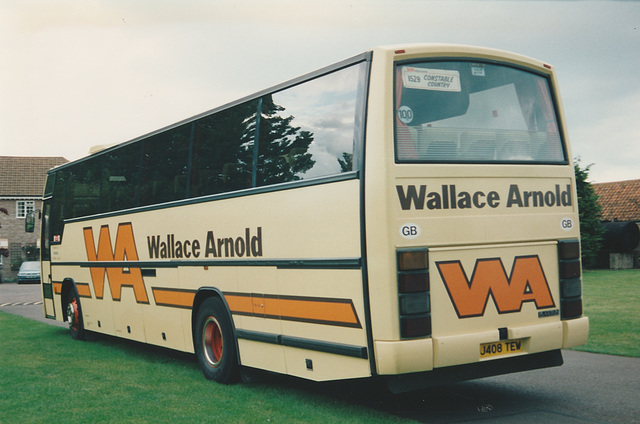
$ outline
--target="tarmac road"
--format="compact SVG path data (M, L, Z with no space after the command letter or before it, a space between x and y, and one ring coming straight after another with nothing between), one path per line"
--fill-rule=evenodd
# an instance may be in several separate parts
M487 378L399 395L390 395L372 390L367 382L316 384L300 383L296 380L284 378L275 380L275 384L300 384L301 388L363 405L424 423L517 423L521 424L540 423L566 423L570 424L587 423L640 423L640 359L587 353L568 350L562 352L566 363L560 367ZM65 326L65 323L44 319L43 314L40 285L5 284L0 284L0 310L54 325Z
M66 327L67 325L63 322L46 319L44 315L41 286L40 284L26 284L4 283L0 285L0 310L6 312L18 315L45 323Z

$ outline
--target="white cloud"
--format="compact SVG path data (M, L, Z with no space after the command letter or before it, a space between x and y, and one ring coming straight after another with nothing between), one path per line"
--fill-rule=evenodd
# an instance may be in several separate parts
M90 145L124 141L353 55L377 45L410 42L447 42L482 45L509 50L550 62L558 69L574 156L581 156L586 164L594 161L591 178L599 181L640 177L632 165L638 141L634 112L640 109L640 86L635 75L640 67L640 2L442 1L395 0L313 1L275 0L267 2L257 0L229 1L198 0L141 2L94 0L27 1L0 3L0 48L4 55L0 76L0 154L33 155L62 155L72 159L85 155Z
M636 122L640 104L640 92L636 91L627 96L603 100L596 103L598 107L591 107L585 108L585 122L579 126L576 126L570 135L574 149L574 154L580 157L583 165L594 164L590 169L589 180L595 182L615 181L640 178L639 162L640 158L640 127L631 123Z

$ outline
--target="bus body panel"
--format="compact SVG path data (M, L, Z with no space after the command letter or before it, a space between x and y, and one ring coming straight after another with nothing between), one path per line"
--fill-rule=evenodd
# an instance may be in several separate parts
M556 350L586 340L589 320L585 317L566 321L560 319L560 294L558 240L579 239L578 209L572 165L454 164L395 164L393 106L394 72L393 61L427 57L456 58L475 57L528 68L555 78L549 66L514 55L494 55L490 50L476 51L450 49L444 57L436 49L391 48L375 50L371 78L366 150L365 199L369 277L373 330L377 369L381 375L411 373L528 355ZM413 249L428 249L428 262L430 316L432 332L428 338L402 340L400 336L397 251ZM468 302L467 310L456 310L455 300L461 303ZM455 292L445 284L445 277L453 280ZM416 358L412 364L403 366L405 357ZM482 355L482 349L504 350ZM557 112L561 126L564 118L560 108ZM470 290L482 283L487 287L481 290ZM463 142L462 134L454 134L459 143ZM558 92L554 92L558 108L560 103ZM526 282L528 278L536 278L536 284ZM570 150L567 145L565 155L570 158Z
M546 316L542 319L538 319L538 312L547 309L554 311L559 308L559 292L557 280L558 266L555 252L557 248L556 243L540 243L536 244L506 245L499 247L478 246L451 248L446 250L430 249L430 265L434 271L430 273L432 312L435 318L432 323L433 337L479 332L496 329L500 327L518 327L545 322L549 320L559 321L559 314Z
M53 298L53 290L54 292L53 284L51 278L51 271L50 262L41 262L41 280L43 296L43 307L44 317L52 319L56 319L56 313L55 304Z
M366 353L365 312L360 264L359 181L351 180L293 189L297 202L289 202L290 191L280 191L153 210L134 214L66 223L60 244L52 246L52 267L58 317L63 317L60 298L63 279L73 280L78 290L83 308L85 327L89 330L185 351L194 351L191 335L192 303L198 289L215 288L221 292L230 308L235 328L239 333L239 357L243 365L321 380L359 377L371 375ZM363 354L358 358L278 344L285 335L294 341L326 343L361 348ZM254 337L273 338L274 343L255 342ZM92 260L98 260L101 266L91 267ZM255 344L262 345L256 354Z

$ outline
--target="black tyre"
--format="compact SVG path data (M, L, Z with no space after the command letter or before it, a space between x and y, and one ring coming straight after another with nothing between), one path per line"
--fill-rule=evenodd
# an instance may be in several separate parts
M72 287L67 296L65 303L66 317L71 337L76 340L85 340L85 331L83 322L82 311L80 304L79 297L75 288L76 287Z
M236 345L230 319L230 315L221 299L217 297L212 297L205 300L198 311L194 332L194 348L201 370L206 378L224 384L234 383L238 379L240 367L238 363Z

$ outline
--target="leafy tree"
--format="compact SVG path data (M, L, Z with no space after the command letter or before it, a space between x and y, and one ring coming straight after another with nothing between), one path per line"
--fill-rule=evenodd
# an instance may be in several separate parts
M193 160L194 178L192 185L198 195L225 192L251 187L252 177L253 143L255 128L257 101L253 100L233 107L200 119L196 122Z
M313 167L315 162L308 150L314 139L313 133L306 131L292 125L293 116L284 117L281 113L286 109L274 103L271 95L263 97L260 125L259 127L257 185L264 185L290 181L300 180L299 174L304 173Z
M247 102L198 120L195 124L194 133L193 173L191 187L191 191L200 195L223 192L251 187L254 167L257 186L273 184L301 179L300 175L312 168L315 162L308 150L314 139L314 134L292 125L295 116L286 116L282 113L286 108L274 103L271 96L262 97L260 108L257 100ZM254 151L257 139L258 151Z
M342 159L340 158L336 158L339 163L341 170L341 172L348 172L352 170L353 154L347 152L343 152L342 155Z
M592 164L586 166L582 168L579 159L574 164L578 202L582 257L583 266L588 267L594 266L597 255L600 249L603 231L600 221L602 217L602 210L595 192L592 185L587 180L589 171Z

